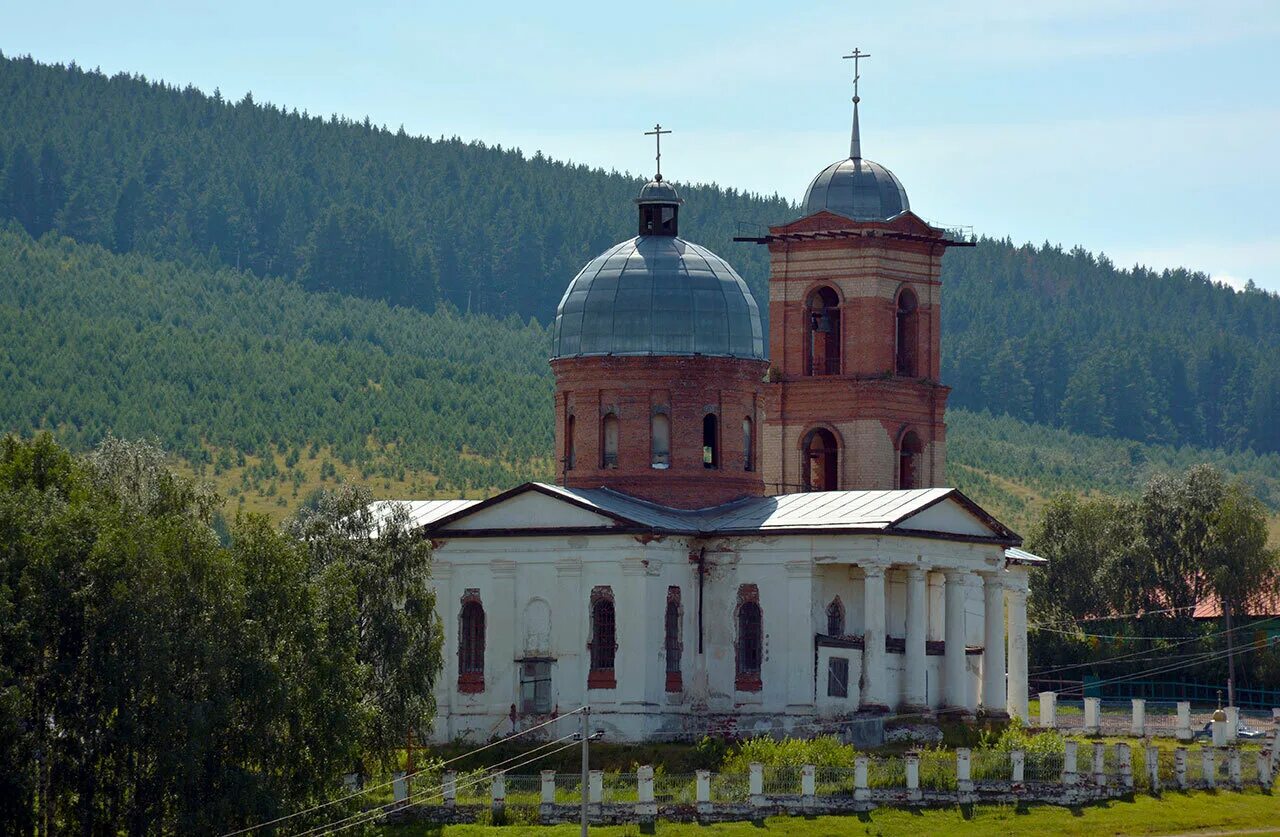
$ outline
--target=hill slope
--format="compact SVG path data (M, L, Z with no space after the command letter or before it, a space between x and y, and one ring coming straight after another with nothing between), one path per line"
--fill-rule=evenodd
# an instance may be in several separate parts
M432 310L443 301L460 310L548 322L567 282L586 260L631 232L636 178L454 140L433 141L338 117L323 119L245 100L234 104L192 89L0 56L0 217L10 216L35 236L53 230L81 241L193 264L238 266L262 277L280 276L313 290L334 291ZM971 251L949 253L944 269L944 380L954 387L952 404L1091 434L1170 444L1280 452L1280 297L1258 292L1237 293L1189 271L1124 271L1088 253L984 239ZM731 244L736 222L778 223L797 211L785 201L709 186L680 187L687 202L683 231L730 259L763 301L767 268L763 247Z
M473 496L551 474L552 380L546 360L548 335L538 324L392 307L384 303L303 291L294 284L227 269L202 270L49 236L37 243L19 229L0 230L0 383L0 431L52 430L75 448L94 444L109 432L128 437L154 437L183 458L192 471L214 481L244 507L281 516L325 480L351 479L370 483L380 496ZM1280 458L1096 439L961 410L949 412L950 480L1016 526L1023 526L1043 498L1058 490L1132 491L1154 470L1211 460L1248 480L1273 509L1280 505Z

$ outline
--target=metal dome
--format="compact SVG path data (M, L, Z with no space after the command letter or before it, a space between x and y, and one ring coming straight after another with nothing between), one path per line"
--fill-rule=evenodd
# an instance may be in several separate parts
M653 203L665 203L682 204L683 202L678 196L677 192L671 184L658 177L644 185L635 200L636 204Z
M552 359L593 355L698 355L764 359L764 341L758 306L745 282L724 260L705 248L673 236L645 235L621 242L588 263L571 282L558 307L553 332Z
M809 185L803 203L804 216L825 210L859 221L872 221L887 220L910 208L906 192L898 178L888 169L875 162L857 157L850 157L831 164L820 172Z

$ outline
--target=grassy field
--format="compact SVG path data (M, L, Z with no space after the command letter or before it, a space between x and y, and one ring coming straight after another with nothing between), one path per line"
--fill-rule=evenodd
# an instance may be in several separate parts
M1059 835L1158 835L1203 832L1231 832L1257 834L1280 834L1280 798L1260 793L1167 793L1160 798L1139 795L1131 801L1115 801L1073 809L1050 806L967 806L949 809L923 810L882 809L847 817L774 817L762 822L703 825L660 822L649 830L639 826L593 827L590 833L604 837L629 837L641 834L718 837L814 835L1032 835L1040 837ZM476 826L413 826L386 827L379 832L386 837L469 837L531 834L540 837L567 837L579 833L578 826L510 826L499 828Z

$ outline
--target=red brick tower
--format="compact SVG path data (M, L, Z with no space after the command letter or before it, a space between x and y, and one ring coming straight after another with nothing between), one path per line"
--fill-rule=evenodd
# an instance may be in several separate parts
M659 172L638 196L639 236L616 245L587 264L569 286L558 308L553 334L552 368L556 379L556 420L557 482L570 487L607 487L669 506L698 509L765 492L758 453L766 366L759 309L744 281L715 253L677 237L680 198Z
M770 404L762 439L766 487L770 493L821 490L920 488L941 485L945 478L945 404L949 389L940 383L940 267L946 247L969 244L927 224L911 211L901 182L886 168L861 156L855 75L854 116L850 155L821 171L810 184L804 202L804 216L753 240L767 245L770 252Z

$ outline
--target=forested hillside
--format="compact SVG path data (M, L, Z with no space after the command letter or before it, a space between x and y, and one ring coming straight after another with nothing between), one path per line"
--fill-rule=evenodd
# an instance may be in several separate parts
M324 118L144 80L0 56L0 211L36 237L51 231L122 253L140 253L197 267L232 266L264 279L276 277L309 291L330 291L414 307L433 314L441 301L460 311L548 323L567 281L588 258L631 232L635 178L458 140L430 140L343 118ZM1240 294L1189 271L1122 270L1084 251L982 239L975 248L949 252L944 267L944 381L953 387L952 404L1090 434L1166 444L1280 452L1280 297L1252 290ZM789 202L703 185L682 188L687 204L682 231L730 258L762 300L767 269L762 247L731 243L736 224L787 221L797 211Z
M318 485L348 479L372 484L381 496L473 496L551 474L552 378L545 360L549 336L539 325L443 311L431 313L328 293L309 293L290 283L227 268L199 269L50 236L37 242L12 223L0 236L0 432L50 429L75 449L91 448L109 434L156 439L244 506L282 516ZM1154 472L1210 461L1243 478L1273 508L1280 507L1280 457L1099 439L957 409L949 411L950 480L1014 524L1027 522L1044 498L1059 490L1122 492L1135 490Z

